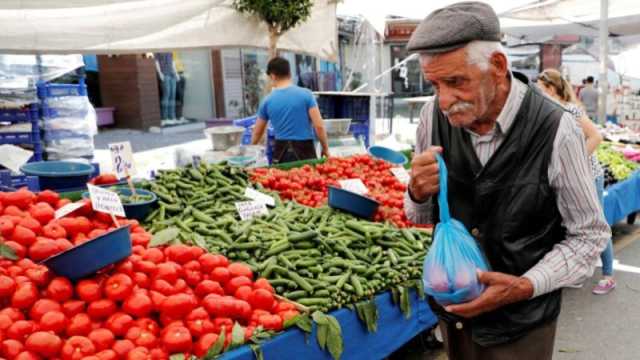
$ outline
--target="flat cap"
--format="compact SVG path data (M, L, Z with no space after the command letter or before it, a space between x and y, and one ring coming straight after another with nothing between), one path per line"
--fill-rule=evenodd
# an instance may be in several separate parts
M490 41L500 41L500 27L498 17L490 5L481 2L471 1L457 3L434 11L421 22L412 35L407 45L408 51L437 54L452 51L465 46L469 42L477 40Z

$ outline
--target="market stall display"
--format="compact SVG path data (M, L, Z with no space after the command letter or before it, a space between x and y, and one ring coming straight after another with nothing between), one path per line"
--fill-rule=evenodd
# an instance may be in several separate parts
M153 239L135 220L120 219L119 223L129 225L134 254L123 261L75 284L64 277L57 276L38 262L107 231L110 217L92 210L88 203L71 216L55 219L55 210L68 203L56 193L47 190L36 195L23 189L16 192L0 193L0 219L4 259L0 261L0 296L7 306L0 311L0 322L6 336L0 347L1 356L12 359L43 358L81 359L94 355L100 358L132 358L130 353L155 356L162 360L175 353L214 356L226 349L233 349L254 336L265 336L267 331L281 331L285 323L298 315L294 305L274 298L272 286L264 279L256 279L248 265L229 262L224 256L205 253L202 248L167 244L151 247L166 241L157 237ZM225 272L226 279L212 276Z
M616 150L611 143L604 143L598 147L595 154L598 160L603 166L605 170L605 186L609 186L617 182L626 180L635 171L640 168L639 164L626 158L623 152Z
M314 166L306 165L288 170L282 170L275 168L265 168L252 170L251 176L253 181L260 184L268 189L277 190L283 199L294 200L301 204L313 207L323 206L327 202L328 186L339 186L339 180L354 179L361 179L368 189L367 196L381 203L380 207L374 218L377 221L389 221L400 227L413 226L406 217L403 210L406 185L400 182L389 170L394 166L387 162L375 159L368 155L355 155L347 158L331 158L321 164Z

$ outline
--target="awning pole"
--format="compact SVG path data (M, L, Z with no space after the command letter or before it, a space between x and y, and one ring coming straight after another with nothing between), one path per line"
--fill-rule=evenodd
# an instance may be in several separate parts
M601 0L599 36L600 44L600 63L599 86L598 111L598 122L602 124L606 124L606 110L608 90L608 79L607 75L608 71L607 63L608 57L608 0Z

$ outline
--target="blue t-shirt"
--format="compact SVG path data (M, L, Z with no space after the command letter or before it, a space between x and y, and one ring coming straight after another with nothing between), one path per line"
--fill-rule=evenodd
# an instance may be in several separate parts
M309 114L309 110L317 106L316 99L310 90L293 85L283 88L274 89L271 94L266 97L259 107L258 116L266 121L270 121L274 129L276 139L281 140L310 140L314 138L312 123Z

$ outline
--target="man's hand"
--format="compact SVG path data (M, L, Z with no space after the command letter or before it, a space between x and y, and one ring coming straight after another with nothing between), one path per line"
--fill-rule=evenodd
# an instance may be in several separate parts
M323 148L321 152L321 156L324 157L328 158L330 157L330 153L328 148Z
M419 202L423 202L439 192L439 170L436 157L436 153L442 153L442 147L432 147L422 153L414 157L412 161L411 176L409 184L409 191L414 200Z
M470 302L456 305L450 305L445 308L446 311L466 318L474 317L483 313L491 311L506 305L528 299L533 295L533 285L528 279L497 272L484 272L478 271L478 280L486 286L485 291L477 298Z

